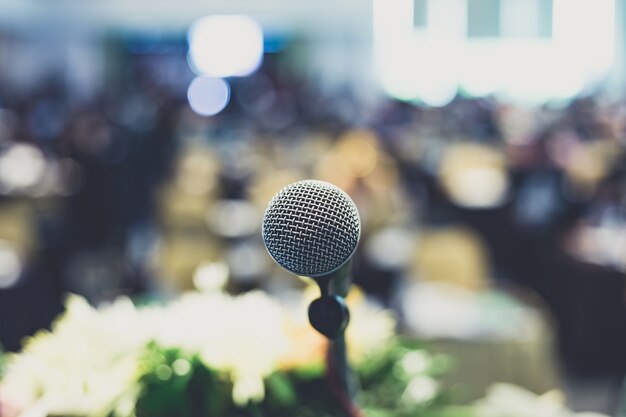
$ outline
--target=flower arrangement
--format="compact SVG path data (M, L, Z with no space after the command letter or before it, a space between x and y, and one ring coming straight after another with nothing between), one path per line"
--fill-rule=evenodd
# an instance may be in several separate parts
M53 324L51 331L42 330L27 340L21 353L0 355L0 416L5 417L201 417L344 417L342 408L330 389L324 375L327 341L309 326L306 316L309 293L287 304L258 291L235 296L221 292L189 293L167 304L137 307L126 297L96 310L78 295L67 297L65 312ZM450 392L442 389L438 378L449 368L449 358L431 353L415 342L407 342L395 336L395 320L392 314L367 300L357 288L346 299L353 315L347 331L348 354L362 388L357 400L367 417L606 417L599 414L573 412L565 407L562 393L550 392L540 396L510 384L495 384L482 400L470 406L449 407Z
M220 292L186 294L168 304L137 307L128 299L123 298L97 310L77 295L68 296L65 312L53 323L51 331L42 330L28 339L21 353L9 355L0 387L0 415L28 417L61 416L105 417L214 416L342 416L342 410L324 378L324 361L327 341L310 327L306 318L306 294L295 302L285 303L258 291L235 296ZM368 415L393 416L421 415L443 401L444 396L435 377L445 369L446 361L427 352L422 348L401 343L394 335L395 321L391 313L371 303L357 289L347 298L353 315L346 334L349 354L363 389L358 400Z

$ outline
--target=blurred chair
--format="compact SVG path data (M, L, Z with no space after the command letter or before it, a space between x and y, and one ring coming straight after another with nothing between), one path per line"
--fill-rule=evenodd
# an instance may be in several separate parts
M454 361L453 370L444 381L450 386L462 386L457 401L464 402L482 397L490 385L496 382L514 383L539 394L561 386L554 346L554 331L542 305L527 293L519 297L520 292L495 288L488 278L489 270L487 252L481 241L471 230L453 227L424 232L416 249L411 278L401 290L399 304L402 312L403 332L409 336L426 341L433 351L449 355Z

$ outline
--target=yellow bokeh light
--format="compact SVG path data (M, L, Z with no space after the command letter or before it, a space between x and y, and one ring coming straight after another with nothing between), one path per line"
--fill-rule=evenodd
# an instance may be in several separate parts
M340 168L348 175L358 178L367 176L375 169L378 159L378 147L376 137L371 133L367 131L354 131L348 133L340 139L336 147L337 157Z

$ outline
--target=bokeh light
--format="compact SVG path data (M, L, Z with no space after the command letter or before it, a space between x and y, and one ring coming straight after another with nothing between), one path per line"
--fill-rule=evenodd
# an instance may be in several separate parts
M37 185L42 180L46 167L46 163L42 153L39 149L31 145L25 144L15 144L8 149L5 153L0 156L0 184L6 192L21 191Z
M229 269L226 263L220 262L202 262L196 269L193 276L194 287L201 291L217 291L223 289L227 285L229 276Z
M215 203L207 215L207 223L212 230L219 235L232 238L251 235L260 228L259 220L262 216L251 203L243 200L224 200Z
M506 163L502 154L495 149L487 146L475 144L458 144L446 150L441 161L439 173L439 180L445 190L453 201L460 206L476 208L486 208L498 206L504 202L508 191L508 180L505 168Z
M19 254L13 245L9 242L4 240L0 240L0 288L8 288L13 286L18 282L22 269L22 263Z
M263 52L263 32L261 27L253 18L243 15L214 15L202 18L195 22L189 30L188 39L190 50L189 58L192 69L201 74L216 77L245 76L254 72L262 62Z
M337 157L339 168L345 171L345 173L353 177L364 177L371 173L376 167L378 157L377 140L375 136L369 132L365 131L355 131L347 134L341 138L336 147Z
M215 188L217 174L219 167L212 154L201 149L194 149L194 151L181 156L179 164L178 174L176 180L176 184L183 192L193 195L200 196L204 196L208 194Z
M201 76L195 78L191 83L187 92L188 101L193 111L202 116L212 116L222 111L227 105L230 99L230 87L224 79Z

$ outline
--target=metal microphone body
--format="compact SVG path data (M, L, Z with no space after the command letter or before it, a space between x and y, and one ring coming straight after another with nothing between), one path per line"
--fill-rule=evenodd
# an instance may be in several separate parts
M304 180L286 186L273 197L268 206L263 221L263 239L270 256L285 269L295 274L315 279L320 288L321 297L313 301L309 307L309 320L314 328L329 338L329 367L341 389L351 399L355 393L356 382L350 370L347 360L344 331L349 321L349 313L344 301L351 284L351 259L358 245L361 231L361 223L356 205L344 191L329 183L315 180Z
M263 239L269 253L276 262L289 271L295 274L314 278L321 277L334 273L350 260L356 249L360 238L361 226L358 211L355 204L345 192L332 184L315 180L305 180L288 185L276 194L269 203L263 219Z

